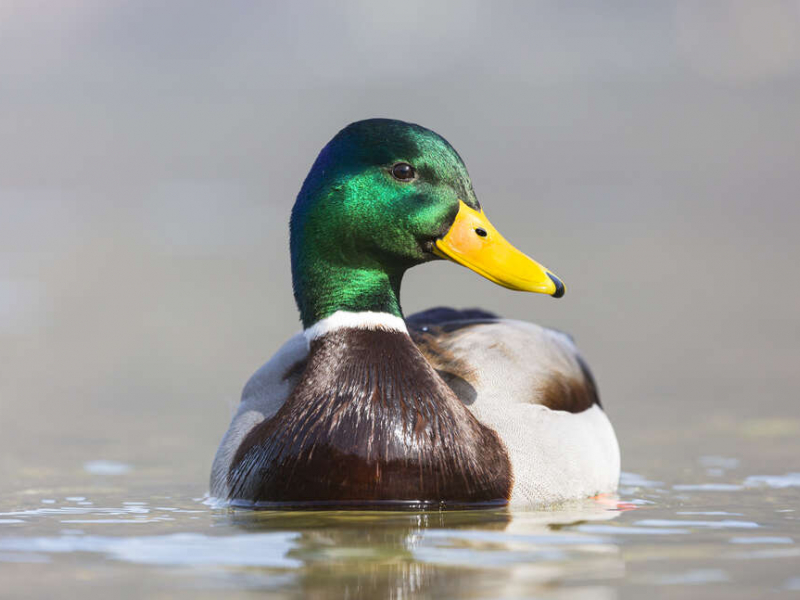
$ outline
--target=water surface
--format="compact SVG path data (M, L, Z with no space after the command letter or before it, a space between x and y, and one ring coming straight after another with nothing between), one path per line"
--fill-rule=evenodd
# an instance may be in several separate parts
M744 476L727 472L711 481L691 484L659 482L638 474L624 473L620 496L605 496L542 510L485 510L434 512L300 511L254 511L216 507L189 486L179 486L169 494L157 493L128 464L92 461L83 466L91 481L76 487L30 489L0 496L0 572L6 597L134 597L167 595L171 597L247 597L253 593L276 598L407 598L599 598L640 597L671 598L678 594L712 598L794 597L800 575L800 508L797 501L800 473ZM702 459L695 474L700 477L709 458Z

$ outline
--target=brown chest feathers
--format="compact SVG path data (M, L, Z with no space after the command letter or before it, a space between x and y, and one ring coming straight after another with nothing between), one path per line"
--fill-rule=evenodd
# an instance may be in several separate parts
M340 329L312 341L307 367L297 386L279 412L249 432L239 448L229 471L230 498L255 502L323 505L338 504L430 503L463 504L506 502L510 495L512 479L510 464L505 449L495 433L479 423L435 372L407 335L395 332Z

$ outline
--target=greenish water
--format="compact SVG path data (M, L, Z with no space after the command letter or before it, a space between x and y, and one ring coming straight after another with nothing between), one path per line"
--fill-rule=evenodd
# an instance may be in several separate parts
M739 474L737 459L705 456L699 463L698 473L705 471L705 483L666 484L626 472L619 496L590 499L546 510L496 510L436 512L295 512L233 510L213 507L184 488L149 493L145 482L121 463L89 462L87 483L77 487L29 490L0 496L0 574L3 597L165 597L186 598L259 596L281 598L639 598L673 598L678 594L701 598L795 597L800 589L800 472L771 477Z

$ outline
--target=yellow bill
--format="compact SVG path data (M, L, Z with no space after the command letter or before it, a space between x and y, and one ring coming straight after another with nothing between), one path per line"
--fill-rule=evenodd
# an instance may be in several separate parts
M472 208L460 200L460 207L453 224L445 236L435 242L435 253L470 269L499 285L514 290L543 293L558 298L564 295L565 287L557 277L544 267L511 245L492 225L483 213Z

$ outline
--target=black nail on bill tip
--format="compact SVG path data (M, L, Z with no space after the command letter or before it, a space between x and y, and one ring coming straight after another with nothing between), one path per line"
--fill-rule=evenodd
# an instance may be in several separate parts
M555 276L551 273L547 272L548 277L552 280L556 287L556 291L551 296L555 298L560 298L564 295L565 291L565 287L563 283Z

